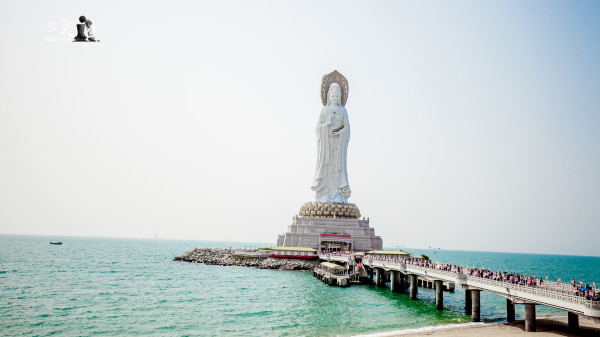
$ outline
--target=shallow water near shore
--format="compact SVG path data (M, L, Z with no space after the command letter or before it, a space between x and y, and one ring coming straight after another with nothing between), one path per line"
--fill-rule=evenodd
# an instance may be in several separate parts
M30 236L0 236L0 291L3 301L0 311L0 329L3 335L68 336L93 335L260 336L346 336L435 325L471 322L464 310L464 292L458 288L455 293L444 293L444 311L435 310L433 290L420 288L417 302L410 300L406 293L393 293L388 289L365 285L344 288L330 287L317 280L308 272L265 270L237 267L210 266L171 261L176 256L195 247L239 247L260 245L255 243L53 237ZM470 264L486 267L530 272L538 277L548 274L554 279L559 276L566 280L572 277L589 283L600 278L600 258L569 256L444 251L418 250L440 261ZM482 318L487 321L504 320L505 299L482 291L481 298ZM538 306L538 315L557 316L566 312ZM517 306L517 316L523 316L523 306ZM61 246L50 245L49 241L63 241Z

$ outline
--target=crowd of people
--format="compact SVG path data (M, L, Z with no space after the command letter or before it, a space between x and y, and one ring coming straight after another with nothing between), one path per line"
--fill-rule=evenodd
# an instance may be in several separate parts
M564 291L565 284L560 282L549 281L547 276L544 278L533 276L527 276L526 273L511 272L498 270L494 271L488 268L478 268L474 266L467 266L445 263L434 262L428 259L409 257L405 258L401 257L393 257L386 255L365 254L362 258L371 260L384 261L408 264L453 273L466 275L472 277L477 277L517 285L532 287L542 287L545 289L550 289L559 288ZM600 301L600 289L597 288L595 282L591 285L587 284L583 284L581 280L578 283L571 279L570 290L574 296L582 297L588 300L596 301ZM349 256L356 252L320 252L320 254L326 254L338 256Z
M320 255L341 256L349 256L354 254L358 252L350 251L332 251L322 250L317 253Z
M577 283L572 278L571 282L571 286L575 295L577 296L586 298L587 300L600 301L600 290L596 289L595 281L592 285L586 284L584 286L581 280Z

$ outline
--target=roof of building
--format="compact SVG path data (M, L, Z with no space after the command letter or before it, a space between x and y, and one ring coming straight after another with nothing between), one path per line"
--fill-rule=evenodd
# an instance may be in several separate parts
M328 262L325 262L321 263L321 266L332 269L343 270L347 269L346 268L342 266L332 263Z
M383 255L410 255L410 253L404 251L388 250L374 250L367 252L368 254Z
M271 249L274 250L293 251L314 252L316 252L318 251L314 249L309 247L292 247L278 246Z

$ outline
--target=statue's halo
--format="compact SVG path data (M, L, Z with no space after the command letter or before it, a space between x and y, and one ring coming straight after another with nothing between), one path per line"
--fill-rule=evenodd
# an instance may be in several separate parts
M347 100L349 88L347 79L340 73L336 69L332 73L324 75L322 79L321 92L321 96L323 105L327 105L327 96L329 88L332 83L338 83L340 87L341 91L341 105L345 106Z

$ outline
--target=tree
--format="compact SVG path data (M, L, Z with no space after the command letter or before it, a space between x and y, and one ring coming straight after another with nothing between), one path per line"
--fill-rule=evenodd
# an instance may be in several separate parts
M423 254L421 254L421 258L426 261L430 260L430 259L427 255Z

